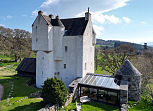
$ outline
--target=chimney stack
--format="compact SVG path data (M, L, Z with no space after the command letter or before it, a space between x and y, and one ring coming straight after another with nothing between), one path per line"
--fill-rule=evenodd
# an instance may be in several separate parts
M91 20L90 8L88 6L88 12L85 13L85 20Z
M54 17L54 15L50 14L49 16L52 20Z

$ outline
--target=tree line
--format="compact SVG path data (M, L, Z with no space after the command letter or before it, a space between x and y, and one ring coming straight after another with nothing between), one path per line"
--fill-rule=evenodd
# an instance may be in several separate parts
M23 57L30 57L32 53L31 48L32 46L31 33L27 31L18 29L13 29L7 28L0 26L0 53L8 56L12 56L14 57L14 61L22 60L20 59Z

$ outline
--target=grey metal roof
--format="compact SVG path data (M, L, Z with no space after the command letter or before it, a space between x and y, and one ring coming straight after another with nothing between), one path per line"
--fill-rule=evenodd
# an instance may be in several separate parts
M125 60L118 70L115 72L115 75L125 75L130 76L128 75L133 76L140 76L141 74L132 64L128 59L126 60Z
M87 74L84 78L83 77L79 83L80 84L82 84L92 86L105 88L117 90L122 90L120 89L124 90L124 89L119 87L121 86L119 85L115 82L115 78L112 76L105 75L99 74Z

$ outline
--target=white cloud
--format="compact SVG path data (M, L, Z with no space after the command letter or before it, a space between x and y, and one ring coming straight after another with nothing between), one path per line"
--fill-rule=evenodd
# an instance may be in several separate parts
M3 27L6 25L0 24L0 26L4 26Z
M37 16L38 14L38 10L37 9L32 12L32 16Z
M127 17L122 17L122 19L126 24L127 22L127 24L131 22L131 19Z
M103 26L93 25L95 31L97 36L100 37L102 36L104 29L104 27Z
M9 15L5 17L8 19L10 19L14 17Z
M104 1L108 4L107 5L106 9L99 11L101 13L109 12L110 11L123 7L127 5L127 2L131 1L129 0L102 0Z
M120 19L117 17L113 15L109 16L110 15L106 15L104 16L105 18L109 23L116 24L120 22Z
M50 4L56 3L60 0L46 0L46 1L42 3L40 7L43 8L50 6Z
M105 24L109 23L107 24L115 24L120 23L120 18L119 18L114 15L107 15L102 13L96 12L89 12L92 14L92 18L95 23ZM82 12L78 14L77 13L76 17L84 16L85 12Z
M139 22L142 24L146 24L146 22L144 21Z
M50 12L54 12L54 11L56 12L57 10L58 13L64 10L65 11L68 13L72 11L72 10L77 8L79 10L77 11L83 10L84 10L84 7L89 7L90 5L91 9L92 9L97 12L102 13L108 12L122 7L126 6L127 4L130 0L76 0L78 1L72 0L46 0L40 5L41 6L36 9L39 10L43 10L44 13L50 14ZM34 13L35 9L34 11L31 13ZM77 13L79 12L75 12Z
M51 14L49 13L60 14L69 17L76 15L77 17L84 16L85 12L83 8L91 6L90 7L92 10L92 12L90 12L92 15L92 20L94 25L93 25L97 34L97 36L101 36L104 30L103 24L115 24L122 23L123 20L126 23L130 23L131 21L132 20L126 17L118 17L112 14L113 15L109 15L105 13L110 11L115 10L122 7L126 6L127 4L130 0L76 0L78 1L72 0L45 0L38 8L32 12L32 16L36 16L38 12L38 10L42 10L44 13L45 14Z

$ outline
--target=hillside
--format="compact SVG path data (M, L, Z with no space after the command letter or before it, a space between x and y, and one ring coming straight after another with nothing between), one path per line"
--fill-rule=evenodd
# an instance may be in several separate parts
M144 48L144 46L143 45L134 43L122 41L114 40L107 40L97 39L96 41L96 45L100 45L102 47L114 48L120 46L122 44L129 44L136 48L138 50L143 50ZM148 48L151 48L149 45Z

